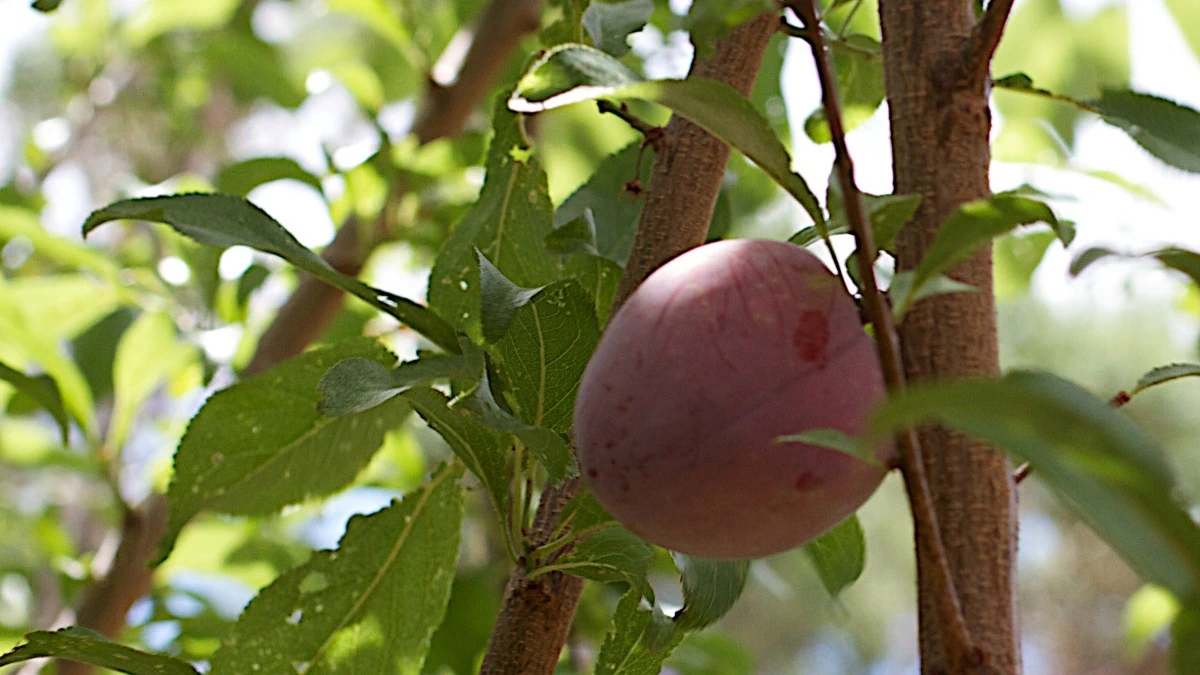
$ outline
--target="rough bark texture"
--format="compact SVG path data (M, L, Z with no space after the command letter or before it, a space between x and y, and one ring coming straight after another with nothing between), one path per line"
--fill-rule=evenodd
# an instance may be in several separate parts
M964 67L964 48L975 21L969 0L881 0L885 77L890 114L896 193L918 193L925 197L918 215L896 241L899 267L906 269L916 266L941 223L961 203L990 196L988 176L990 119L984 77ZM998 673L1019 673L1021 668L1015 599L1016 505L1009 461L983 444L936 426L920 430L928 477L947 555L969 631ZM998 373L998 358L990 249L979 251L949 275L978 288L982 292L936 296L916 304L899 329L906 370L911 380ZM941 639L943 633L932 597L927 560L917 545L922 672L931 675L951 672Z
M656 154L647 201L644 205L633 247L618 294L618 305L655 269L678 254L704 243L730 152L728 146L685 119L674 115L667 126L665 149ZM553 673L571 625L583 584L581 579L554 571L529 580L523 567L516 567L507 585L501 610L489 642L480 675L549 675ZM760 67L766 47L777 26L777 15L767 14L743 25L715 45L712 57L695 61L691 74L725 81L747 94ZM547 489L539 506L531 539L535 546L544 543L559 515L561 508L580 488L578 481L569 481L560 486Z

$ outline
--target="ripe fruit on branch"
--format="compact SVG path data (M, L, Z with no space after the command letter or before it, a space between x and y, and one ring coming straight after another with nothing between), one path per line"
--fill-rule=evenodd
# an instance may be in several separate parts
M787 550L815 538L854 512L875 491L886 471L837 450L797 443L776 443L777 437L820 428L834 428L853 436L860 435L871 408L883 398L884 387L874 345L863 329L854 303L838 279L813 255L789 242L732 240L709 244L684 253L652 274L630 297L609 324L585 372L576 400L574 431L581 471L599 500L624 526L649 541L680 552L711 558L751 558ZM884 464L891 460L890 447L877 451Z

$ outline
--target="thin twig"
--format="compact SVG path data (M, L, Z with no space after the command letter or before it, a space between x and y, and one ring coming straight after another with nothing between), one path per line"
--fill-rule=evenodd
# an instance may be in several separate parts
M847 147L834 75L826 52L813 0L789 0L787 4L801 20L808 35L807 41L812 50L822 91L822 99L835 151L835 168L842 187L848 223L857 240L856 256L862 281L861 291L865 307L872 323L885 381L890 392L895 393L905 389L905 379L896 330L887 303L875 279L874 264L877 254L859 190L856 185L852 160ZM939 585L938 599L949 633L947 637L955 653L966 659L977 658L974 643L968 631L944 548L925 473L920 444L912 428L898 434L902 471L916 527L922 533L933 570L929 570Z
M631 127L639 132L648 140L661 136L664 128L645 121L630 112L627 104L623 102L619 104L603 99L596 101L600 112L614 115L624 121Z
M975 26L967 44L965 56L965 73L974 78L985 78L989 71L992 58L998 46L1015 0L991 0L979 21Z

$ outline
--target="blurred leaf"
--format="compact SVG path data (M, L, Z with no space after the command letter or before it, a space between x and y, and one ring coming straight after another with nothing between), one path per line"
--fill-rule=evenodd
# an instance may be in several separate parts
M1132 396L1154 386L1185 377L1191 377L1200 376L1200 364L1180 363L1155 368L1148 372L1140 378L1134 388L1128 393Z
M495 570L492 566L476 570L461 570L455 575L445 618L434 633L422 672L434 675L446 675L454 673L472 673L476 671L481 655L486 649L500 605L500 594L496 592Z
M907 309L917 302L928 297L947 294L978 291L975 287L953 279L943 274L939 274L928 280L913 295L912 284L915 277L915 271L908 270L894 275L888 290L888 295L894 307L895 319L899 321Z
M863 204L871 225L874 243L878 251L890 251L894 245L894 239L901 229L911 221L921 203L921 195L881 195L862 194ZM827 195L827 207L829 212L828 231L830 235L849 233L850 229L845 210L844 199L838 181L830 180ZM807 246L821 240L820 232L814 225L802 229L790 238L789 242L802 246Z
M607 2L598 0L591 3L583 13L581 21L583 26L595 47L616 57L624 56L630 48L626 41L629 35L642 29L650 19L654 11L653 0L627 0L619 2Z
M497 369L513 395L512 407L517 417L527 423L565 433L570 431L576 393L584 370L600 337L592 299L578 282L566 281L553 284L527 304L518 309L508 330L495 347L499 359Z
M1071 383L1046 373L1014 371L998 379L970 379L915 387L885 403L874 415L871 424L871 439L881 439L906 426L934 420L992 443L1032 468L1078 517L1103 538L1145 581L1161 585L1186 602L1196 598L1200 587L1200 528L1174 500L1174 479L1160 449L1123 414Z
M517 311L531 302L546 287L526 288L516 285L503 275L479 250L475 249L479 265L481 304L481 314L480 318L483 336L491 344L501 339L508 329Z
M431 271L428 296L430 307L457 328L477 339L481 334L481 285L475 253L476 247L508 279L518 286L532 288L551 282L557 277L552 254L545 248L544 239L552 230L552 210L544 171L537 156L532 154L521 130L518 117L508 112L500 99L495 109L494 134L488 154L486 178L478 200L445 241Z
M317 551L308 562L282 575L251 601L212 660L213 672L294 675L298 672L314 675L343 671L418 675L434 630L442 620L450 593L465 507L464 491L459 482L463 468L456 463L439 467L425 485L377 513L352 517L336 551Z
M1172 672L1176 675L1189 675L1200 672L1200 607L1192 604L1184 606L1174 620L1171 627L1171 662Z
M290 233L260 208L242 198L217 194L183 194L171 196L121 200L91 213L83 227L84 236L102 224L115 220L138 219L164 223L200 243L217 247L244 245L276 255L325 282L352 294L409 326L446 350L456 352L459 348L453 329L431 311L409 300L371 287L334 269L320 257L300 244Z
M988 200L975 201L962 205L944 222L914 272L908 292L898 293L892 297L896 317L903 316L929 281L968 257L981 246L1021 225L1044 222L1056 227L1058 221L1054 213L1045 203L1033 199L1013 195L999 194Z
M655 619L656 610L642 606L642 596L637 590L631 589L622 596L613 617L612 624L598 653L595 670L595 675L656 675L661 672L663 663L683 638L685 631L676 631L667 644L655 649L648 647L645 638Z
M1118 255L1114 250L1104 247L1091 247L1083 251L1074 258L1069 267L1069 273L1073 276L1077 276L1090 266L1095 262L1106 257Z
M25 635L26 642L0 657L0 667L36 658L49 657L64 658L74 661L134 675L199 675L188 663L166 655L144 652L112 642L100 634L88 629L77 627L71 627L53 631L37 631Z
M610 527L599 531L586 538L544 570L554 570L597 581L628 583L639 595L652 597L646 577L655 552L651 546L624 528Z
M488 375L485 369L473 399L464 401L464 405L477 413L484 424L493 429L513 435L529 449L547 471L551 481L559 481L566 477L573 469L574 459L567 442L560 434L542 426L526 423L514 416L497 402L494 397Z
M1168 628L1179 612L1179 603L1170 593L1159 587L1152 584L1146 584L1136 591L1126 602L1123 619L1124 629L1123 656L1129 661L1139 661L1144 657L1150 643Z
M1165 266L1188 275L1194 284L1200 285L1200 254L1195 252L1173 247L1170 247L1148 254L1149 257L1153 257Z
M277 180L291 179L310 186L319 193L323 192L320 179L304 169L293 159L282 157L259 157L231 164L223 168L217 176L215 185L217 190L222 193L243 197L256 187Z
M659 103L686 117L728 143L758 165L797 200L817 224L824 226L824 220L819 204L803 178L791 171L791 158L764 118L740 92L721 82L704 78L677 80L646 81L603 52L580 45L562 45L546 52L523 76L508 104L512 111L534 113L597 98L642 99Z
M755 660L749 650L733 637L713 631L699 633L688 633L666 662L664 672L678 673L678 675L753 675L755 671Z
M114 404L106 441L113 449L121 448L127 440L138 411L149 395L163 382L194 359L196 355L194 348L180 340L173 320L165 312L145 312L124 333L117 347L113 364Z
M875 455L873 451L868 450L861 440L849 436L841 430L830 428L816 428L793 434L776 437L773 443L804 443L841 452L878 467L883 468L882 464Z
M856 515L852 515L802 548L812 562L825 588L831 597L836 597L846 588L859 579L865 567L866 543L861 525Z
M57 9L61 4L61 0L33 0L31 7L39 11L46 12L51 12Z
M884 99L884 87L881 48L879 42L865 35L854 35L850 37L857 43L855 49L836 49L832 51L832 61L837 83L837 90L846 132L850 132L871 117ZM828 123L823 106L809 116L804 125L805 132L814 143L829 143L831 139Z
M1100 99L1090 102L1107 122L1125 131L1148 152L1169 165L1189 172L1200 173L1200 112L1163 98L1127 90L1119 91L1104 91Z
M1196 57L1200 59L1200 5L1190 0L1165 0L1165 4L1175 18L1176 24Z
M228 82L229 88L238 101L252 104L262 97L286 108L293 109L299 107L307 97L301 78L289 71L278 48L259 39L251 32L237 32L226 30L206 36L202 48L202 54L210 70Z
M1026 294L1029 290L1032 276L1056 236L1051 232L1032 232L1027 234L1002 236L995 241L993 250L995 287L996 299L1005 300Z
M52 378L47 376L31 377L5 364L0 361L0 380L6 381L19 391L32 399L41 407L50 413L59 426L63 444L67 445L69 437L69 423L67 413L63 405L62 397L58 387Z
M318 385L321 395L317 408L326 416L340 416L362 412L380 405L414 386L435 380L457 377L470 377L472 373L465 357L460 354L431 354L389 368L374 360L362 358L352 358L337 363L323 375Z
M729 33L740 25L759 16L764 12L773 10L773 6L765 0L709 0L693 4L684 19L682 27L690 34L691 41L696 47L698 55L702 57L711 52L713 42Z
M201 31L220 27L227 23L239 5L238 0L211 0L204 2L195 2L191 0L154 0L140 4L127 21L124 27L126 37L134 46L141 46L163 34L181 30Z
M21 237L28 239L33 246L34 254L59 263L69 268L93 272L108 282L115 284L120 283L120 265L101 252L88 246L53 234L43 227L36 214L29 210L7 206L0 206L0 240L10 240Z
M317 409L319 398L318 382L333 365L350 358L363 357L389 367L395 358L374 340L360 339L307 352L262 373L243 380L211 396L190 423L175 456L175 471L168 493L171 508L167 532L160 545L158 563L168 555L181 528L200 511L207 510L230 514L264 515L315 496L328 494L345 486L366 465L382 443L386 433L403 419L404 402L397 400L357 414L334 417L323 416Z
M730 610L744 591L750 568L750 560L713 560L675 553L673 557L681 572L684 603L682 608L673 618L679 629L684 631L699 630L712 625Z
M561 229L591 213L595 229L595 253L623 266L629 254L643 202L625 190L628 181L639 179L639 157L648 162L653 154L648 147L643 158L639 143L632 143L623 149L610 155L601 162L587 182L574 191L557 209L554 220L555 226ZM570 231L555 236L565 237Z
M498 514L503 516L509 512L509 473L510 445L502 435L486 426L470 413L458 408L451 407L445 395L433 389L418 387L404 392L403 397L431 428L441 436L454 453L481 482Z
M424 55L413 41L413 37L396 11L386 0L330 0L328 10L357 18L372 30L385 39L413 66L425 68L426 64Z

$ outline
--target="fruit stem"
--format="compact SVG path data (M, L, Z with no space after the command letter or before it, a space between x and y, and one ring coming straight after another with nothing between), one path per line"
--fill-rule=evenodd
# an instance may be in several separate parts
M905 377L897 334L890 309L876 281L874 266L877 254L859 190L855 184L853 163L848 151L834 77L820 28L820 22L813 0L785 0L785 5L803 22L800 28L788 26L788 34L801 36L811 48L821 88L823 104L835 153L834 167L843 192L848 224L858 243L855 253L862 282L860 290L866 312L874 328L875 340L887 389L894 394L905 389ZM937 586L937 602L948 632L946 637L956 660L964 663L977 660L980 655L966 625L943 543L926 476L921 447L914 430L910 428L897 434L896 442L900 450L900 464L919 542L924 542L933 569L923 571L931 574Z

